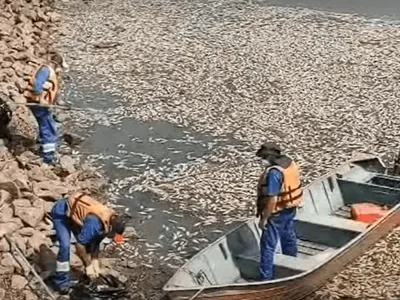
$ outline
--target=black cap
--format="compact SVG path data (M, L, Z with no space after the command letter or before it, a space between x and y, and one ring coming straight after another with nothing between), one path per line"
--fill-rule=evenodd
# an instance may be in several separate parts
M280 156L282 151L281 149L276 143L267 141L263 143L257 151L256 154L256 156L264 158L271 155L276 156Z

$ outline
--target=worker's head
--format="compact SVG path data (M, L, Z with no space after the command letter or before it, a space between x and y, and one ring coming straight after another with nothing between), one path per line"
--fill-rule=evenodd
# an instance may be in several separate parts
M123 240L123 234L125 230L126 225L126 221L124 217L123 219L123 216L118 214L116 214L112 216L110 222L110 232L113 236L115 241L118 243L122 242Z
M273 164L276 159L281 157L282 156L282 152L279 146L276 144L272 142L264 142L256 152L256 156L260 158L264 167L267 167Z

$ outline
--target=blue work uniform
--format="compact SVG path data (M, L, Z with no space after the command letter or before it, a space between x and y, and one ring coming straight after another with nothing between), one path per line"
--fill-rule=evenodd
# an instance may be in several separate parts
M85 246L88 253L94 253L98 252L101 241L104 236L104 225L98 217L94 215L89 215L84 219L82 228L75 234L73 221L67 216L68 208L68 199L61 199L56 202L52 209L51 213L53 220L54 228L56 232L56 236L59 243L59 251L57 257L57 263L55 281L56 286L61 289L70 287L71 283L70 273L69 275L70 267L70 256L71 232L74 232L74 234L78 243Z
M260 270L261 280L269 280L273 279L274 273L274 256L278 241L280 241L282 254L297 257L297 240L295 230L295 223L296 207L285 209L271 215L266 226L262 232L260 243L260 252L261 256L260 263ZM283 179L282 172L276 169L271 169L266 176L266 186L264 192L265 195L272 196L276 196L280 194Z
M39 141L41 146L43 161L48 164L52 164L56 162L56 150L58 142L58 133L55 121L52 113L49 108L45 107L34 106L30 106L30 108L37 121L39 130ZM46 81L48 81L50 74L48 67L44 67L36 74L34 82L33 89L34 94L39 95L43 92L43 86Z

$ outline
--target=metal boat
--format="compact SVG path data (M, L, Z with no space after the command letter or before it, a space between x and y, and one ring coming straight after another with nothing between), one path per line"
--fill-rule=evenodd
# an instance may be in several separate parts
M211 244L194 256L173 275L163 288L168 298L174 300L212 299L219 300L237 300L254 299L289 300L302 299L320 287L328 280L343 269L348 264L364 253L372 245L400 224L400 176L389 175L388 169L378 156L364 155L347 162L335 170L304 187L304 206L298 209L296 224L299 254L296 258L279 253L275 253L275 278L270 281L259 281L259 243L261 232L257 225L257 219L251 218ZM362 222L351 218L351 207L358 203L369 203L387 207L386 212L372 223Z

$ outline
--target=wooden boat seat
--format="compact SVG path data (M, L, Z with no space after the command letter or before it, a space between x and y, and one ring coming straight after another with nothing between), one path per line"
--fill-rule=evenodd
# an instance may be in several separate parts
M304 216L298 215L296 220L300 221L314 224L325 227L328 227L350 231L361 233L367 229L368 224L361 222L330 215L318 215L313 215L302 215Z

